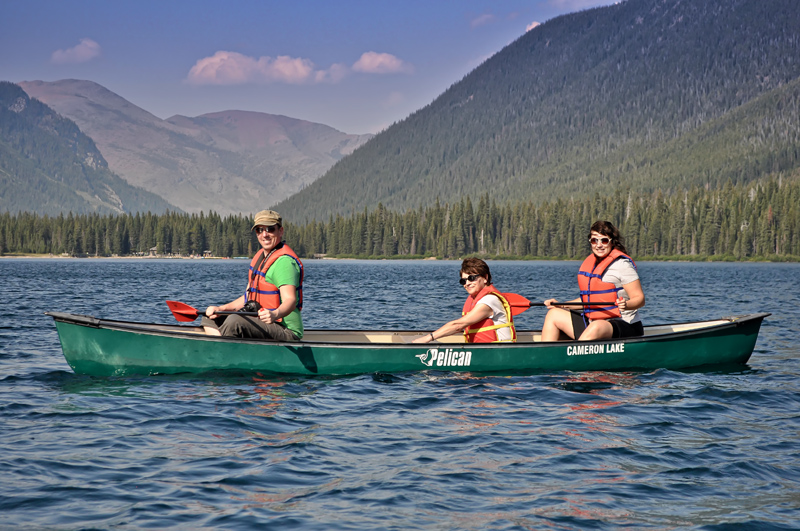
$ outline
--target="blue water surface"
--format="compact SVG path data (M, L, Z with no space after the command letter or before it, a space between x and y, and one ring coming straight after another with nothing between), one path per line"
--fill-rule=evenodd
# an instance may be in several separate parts
M433 372L309 378L226 375L97 378L75 375L64 360L49 311L63 311L121 320L174 323L164 299L180 300L199 308L235 299L243 291L247 260L143 260L1 259L2 318L0 328L0 527L18 529L251 529L255 527L310 530L442 529L797 529L800 521L800 382L798 264L639 263L648 306L641 312L646 323L675 322L772 311L763 326L749 365L690 371L551 373L519 376ZM430 330L458 316L466 293L458 284L458 261L310 261L306 265L304 322L307 328L392 328ZM577 262L489 262L497 287L535 300L575 298ZM519 328L540 328L545 310L534 307L517 318Z

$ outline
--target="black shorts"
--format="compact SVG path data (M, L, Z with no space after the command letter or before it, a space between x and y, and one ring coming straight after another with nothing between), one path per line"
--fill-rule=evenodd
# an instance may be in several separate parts
M622 318L613 318L608 320L613 329L612 338L638 337L644 334L643 326L641 321L632 324L628 323ZM574 336L577 340L586 328L582 313L574 311L570 311L571 315Z

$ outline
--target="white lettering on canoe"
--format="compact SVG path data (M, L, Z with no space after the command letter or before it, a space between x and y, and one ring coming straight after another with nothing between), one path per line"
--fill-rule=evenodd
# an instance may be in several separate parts
M423 354L416 355L424 365L429 367L468 366L471 364L472 351L458 351L450 348L444 349L430 348Z
M624 352L625 343L614 343L616 344L611 344L607 345L607 347L606 352L611 353Z
M601 345L588 344L584 345L571 345L567 347L567 356L602 354L605 353L620 353L624 352L625 343L620 342L615 344Z

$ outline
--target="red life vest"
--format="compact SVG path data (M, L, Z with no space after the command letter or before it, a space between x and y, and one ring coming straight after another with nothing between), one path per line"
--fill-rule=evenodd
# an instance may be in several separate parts
M281 303L279 287L265 280L265 275L270 266L281 256L288 256L295 260L300 269L300 284L297 288L297 301L296 308L302 311L302 288L304 273L303 265L293 250L287 244L283 243L266 255L263 249L254 256L249 267L249 280L245 295L245 301L255 300L264 308L271 310L277 309Z
M580 295L583 302L591 303L591 307L585 307L583 313L584 317L590 320L608 319L622 316L615 303L618 296L618 291L623 288L617 288L613 283L601 281L603 275L613 262L620 259L628 259L635 264L631 258L617 249L612 249L608 255L598 262L594 254L589 255L582 264L577 277L580 290Z
M498 297L502 304L508 321L506 324L495 325L491 318L480 321L463 330L467 343L516 342L516 334L510 305L503 295L492 285L488 285L479 292L476 297L468 296L462 311L462 315L468 314L482 297L488 294L492 294ZM511 340L502 340L498 339L497 329L502 328L510 328L511 334Z

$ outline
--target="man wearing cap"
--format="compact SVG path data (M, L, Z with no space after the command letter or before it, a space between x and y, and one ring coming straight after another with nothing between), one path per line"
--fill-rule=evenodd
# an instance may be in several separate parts
M252 229L256 234L261 248L252 259L249 270L247 288L244 295L231 302L221 305L208 307L202 322L205 332L210 335L271 339L281 341L296 341L302 338L304 330L300 313L302 306L303 265L295 253L283 240L284 230L281 216L273 210L263 210L256 215ZM258 307L258 317L234 314L228 315L216 315L221 311L240 311L246 306L246 311L254 311Z

